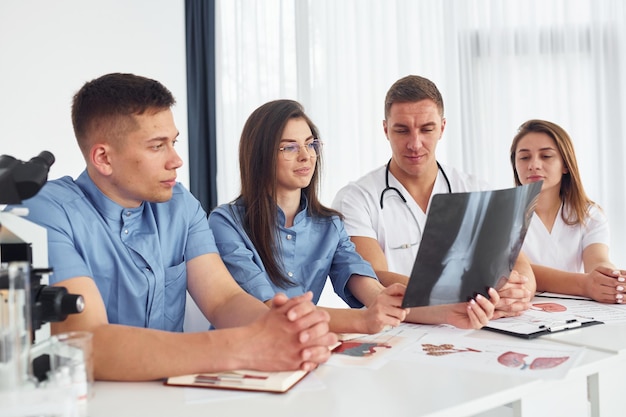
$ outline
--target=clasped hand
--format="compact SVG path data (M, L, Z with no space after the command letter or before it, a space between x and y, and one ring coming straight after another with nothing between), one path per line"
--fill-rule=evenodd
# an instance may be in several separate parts
M626 302L624 293L626 289L626 271L615 270L607 267L600 266L586 274L584 293L590 298L599 302L606 303L616 303L620 304Z
M513 270L503 286L498 291L500 299L496 306L494 318L509 317L518 316L530 308L533 295L526 285L528 278Z
M312 293L308 292L296 297L288 298L283 294L278 294L273 297L271 310L252 325L253 333L248 342L251 353L254 368L269 371L279 371L300 369L308 371L315 369L318 365L328 360L331 352L329 348L337 343L337 336L329 331L329 323L330 317L328 313L317 308L312 302Z
M395 283L385 288L378 294L374 303L363 310L365 323L366 333L372 334L377 333L387 328L393 327L397 327L401 322L405 320L409 310L401 307L404 295L407 287L399 283Z

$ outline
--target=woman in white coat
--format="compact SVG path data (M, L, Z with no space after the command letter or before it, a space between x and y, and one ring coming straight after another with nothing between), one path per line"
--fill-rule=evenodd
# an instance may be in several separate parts
M626 284L626 271L619 271L609 259L609 229L607 219L602 209L586 195L581 181L572 141L564 129L552 122L541 120L529 120L521 125L510 147L510 158L516 185L544 180L534 215L524 242L523 250L530 260L537 283L537 292L543 291L587 297L605 303L623 303Z

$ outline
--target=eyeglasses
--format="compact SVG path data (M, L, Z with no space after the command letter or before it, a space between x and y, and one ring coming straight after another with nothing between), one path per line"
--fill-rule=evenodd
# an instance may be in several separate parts
M316 158L319 154L321 150L323 143L319 139L315 138L315 139L308 143L304 145L294 144L288 144L283 146L278 149L283 155L284 159L288 161L292 160L300 154L300 150L303 148L307 151L308 155L312 158Z

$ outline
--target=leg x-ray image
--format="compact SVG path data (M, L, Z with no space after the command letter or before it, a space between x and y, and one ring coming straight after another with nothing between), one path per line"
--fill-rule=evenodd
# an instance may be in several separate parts
M541 182L508 189L478 192L443 194L435 195L431 203L423 236L404 299L403 307L411 307L464 302L480 293L486 296L489 287L499 288L505 283L519 254L541 187Z

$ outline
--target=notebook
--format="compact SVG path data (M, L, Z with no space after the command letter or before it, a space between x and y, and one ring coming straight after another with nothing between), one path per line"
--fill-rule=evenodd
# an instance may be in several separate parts
M543 181L507 189L459 193L438 194L433 196L424 228L423 234L404 297L402 308L465 302L480 293L488 297L487 291L490 286L498 290L506 281L519 255L536 203Z
M286 392L307 375L307 371L300 370L273 372L266 372L247 370L238 370L213 373L208 373L194 374L170 377L165 381L164 385L204 388L229 389L251 391L256 391L280 393Z

